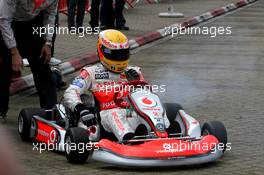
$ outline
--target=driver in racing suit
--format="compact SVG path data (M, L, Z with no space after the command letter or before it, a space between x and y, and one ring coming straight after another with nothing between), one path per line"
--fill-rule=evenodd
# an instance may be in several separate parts
M88 91L93 92L103 87L110 85L116 85L115 82L127 82L133 80L143 80L143 77L139 67L128 65L129 61L129 42L126 36L122 33L116 30L105 30L100 33L97 46L97 50L100 63L91 66L87 66L82 69L79 76L77 76L69 87L65 92L64 97L64 102L66 106L76 114L76 116L79 116L78 120L85 116L88 121L88 125L96 125L96 120L92 111L85 106L82 102L80 96ZM136 126L131 126L127 119L127 110L116 105L111 95L102 96L98 90L99 94L98 96L94 93L96 98L100 104L100 111L101 123L105 130L113 133L119 141L127 141L134 137L135 133L140 122L137 123Z

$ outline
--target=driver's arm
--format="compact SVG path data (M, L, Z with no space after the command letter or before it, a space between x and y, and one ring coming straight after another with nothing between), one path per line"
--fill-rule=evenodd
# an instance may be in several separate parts
M3 39L8 49L15 48L16 48L17 45L13 30L11 27L11 23L13 19L16 8L17 1L15 0L0 0L0 34L2 34Z
M91 77L87 70L86 69L82 69L79 76L76 77L71 84L66 90L64 94L64 104L73 111L78 104L82 104L82 102L80 97L83 93L84 94L90 89L92 81L91 82Z
M141 81L145 80L142 72L140 66L139 68L138 66L136 71L138 72L140 79L141 80L143 80Z

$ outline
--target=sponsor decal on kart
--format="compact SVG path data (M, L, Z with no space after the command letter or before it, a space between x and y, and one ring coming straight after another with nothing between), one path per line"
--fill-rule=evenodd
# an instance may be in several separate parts
M164 124L160 123L159 122L156 126L156 127L158 131L164 131L165 129L165 128Z
M57 132L54 130L52 130L49 135L49 140L52 142L50 143L55 143L57 138Z
M168 143L164 143L163 146L162 144L163 150L156 151L156 153L166 153L171 152L169 153L182 152L186 150L184 149L176 147L178 148L175 148L172 144Z
M44 123L40 121L37 121L37 125L38 127L36 139L37 140L41 142L48 143L55 143L57 141L57 137L58 135L56 130L51 126Z
M114 120L118 127L121 131L124 131L125 129L120 120L118 116L117 112L112 112L112 115Z
M105 110L115 108L116 106L116 105L114 101L110 101L112 102L108 102L102 103L100 104L101 108L101 110Z
M145 96L143 96L139 98L138 101L141 105L148 107L155 107L157 104L157 102L153 99L149 97Z

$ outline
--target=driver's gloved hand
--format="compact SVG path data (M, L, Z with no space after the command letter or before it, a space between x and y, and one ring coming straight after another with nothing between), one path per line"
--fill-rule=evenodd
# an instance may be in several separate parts
M87 126L90 127L88 126L96 125L97 123L95 115L83 104L80 104L76 105L76 106L74 110L76 117Z
M140 76L138 72L137 71L133 69L129 69L129 70L125 72L126 76L128 81L139 80L140 80Z

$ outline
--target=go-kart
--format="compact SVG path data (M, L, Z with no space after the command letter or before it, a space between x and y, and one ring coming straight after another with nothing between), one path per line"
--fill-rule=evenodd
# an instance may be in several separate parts
M34 141L58 145L55 150L65 152L68 161L72 163L84 163L89 157L94 160L120 166L144 167L171 166L175 166L201 164L211 162L220 158L223 154L225 150L227 142L227 133L223 124L219 121L205 122L201 128L198 121L186 113L179 104L171 103L162 104L157 94L153 93L150 87L144 88L148 84L143 81L134 81L122 84L121 86L133 86L132 90L124 97L118 92L113 92L106 94L108 98L111 97L115 103L122 106L126 101L126 108L135 112L138 116L142 118L147 129L146 135L136 135L130 140L119 142L115 138L113 134L107 132L100 124L100 102L98 99L98 92L94 92L88 96L81 97L84 104L94 108L94 112L99 122L97 125L87 127L84 119L81 121L77 122L72 119L74 114L61 104L56 105L52 111L44 111L43 109L31 108L23 109L20 113L18 119L18 131L23 141ZM166 115L171 125L167 128L165 126L164 116ZM83 149L80 151L78 145L82 145L82 149L88 147L93 149Z

